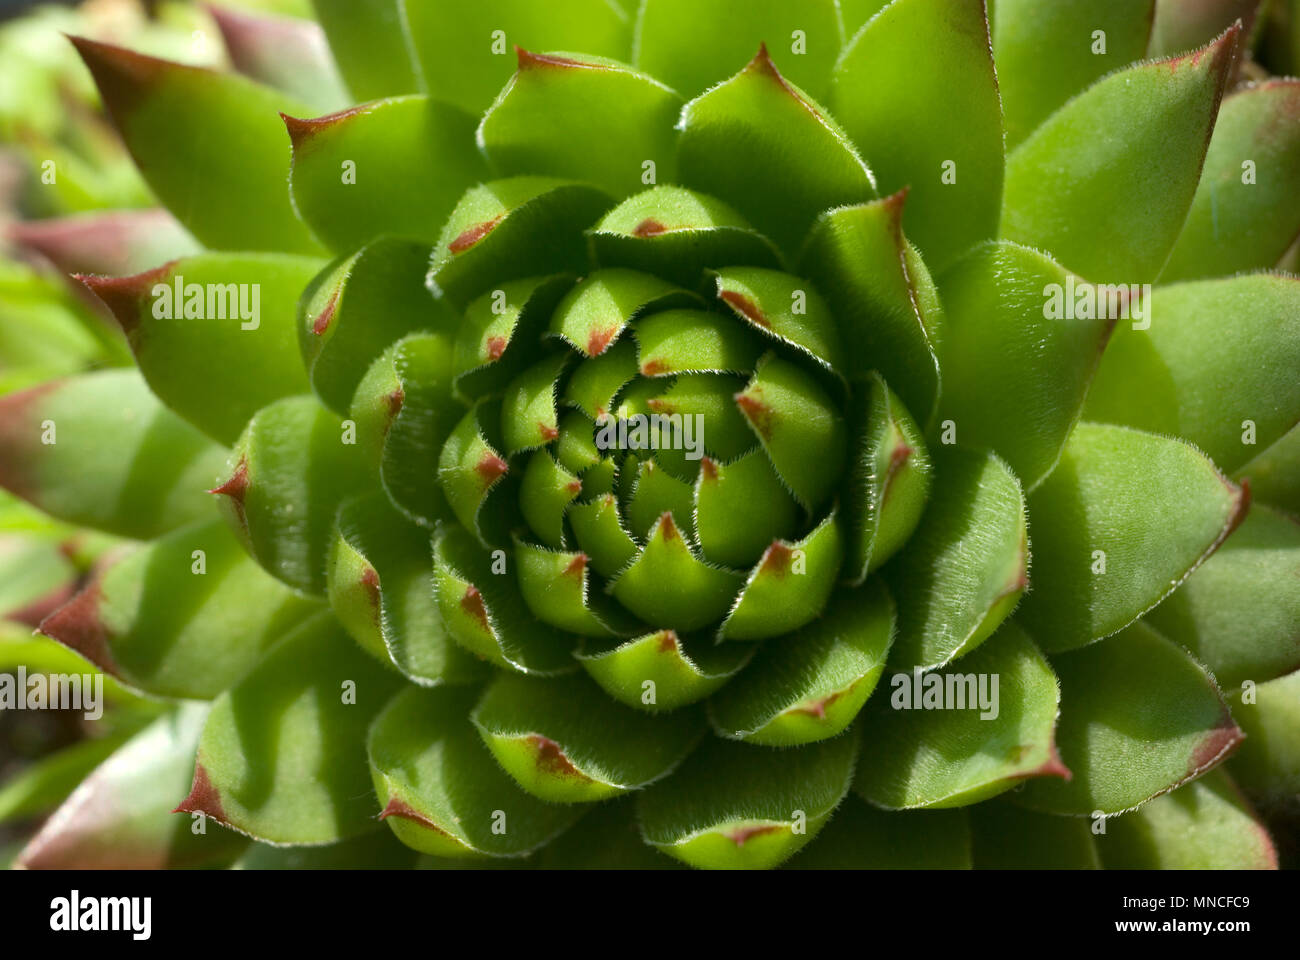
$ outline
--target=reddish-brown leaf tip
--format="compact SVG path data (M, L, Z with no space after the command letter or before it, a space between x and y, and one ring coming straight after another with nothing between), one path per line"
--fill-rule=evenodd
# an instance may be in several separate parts
M339 294L339 290L336 289L325 306L313 321L311 328L312 333L317 336L323 336L332 321L337 309Z
M588 355L594 357L603 353L616 338L622 329L616 325L600 330L591 330L586 347Z
M137 106L147 88L157 83L161 75L173 71L213 72L141 54L126 48L78 36L67 35L89 69L108 111L120 128L119 114L130 111Z
M128 338L139 326L146 299L151 296L154 285L167 282L175 266L179 261L174 260L142 273L124 277L111 277L79 274L74 277L88 288L110 311Z
M718 297L751 322L761 327L770 329L770 323L754 301L738 291L724 290L719 289Z
M351 118L370 112L376 106L372 103L355 106L315 118L297 118L283 112L279 114L284 123L290 139L295 157L311 144L314 137L321 132L344 122Z
M376 819L385 820L394 816L417 823L421 826L436 832L444 836L449 836L449 834L423 814L394 794Z
M97 582L87 586L40 622L38 631L77 653L106 673L116 677L122 676L112 654L110 644L110 631L101 614L102 592Z
M663 630L658 635L656 648L659 652L664 653L673 652L679 650L679 638L675 631L671 630Z
M558 776L575 777L583 777L581 773L570 761L565 754L559 743L549 738L539 734L529 734L528 740L534 748L537 766L547 773Z
M736 828L723 832L723 836L730 840L738 847L743 847L746 842L755 837L775 832L781 829L778 825L755 825Z
M468 585L461 599L460 604L463 610L470 616L479 623L484 632L491 633L491 626L481 593L476 586Z
M641 238L655 237L669 231L668 228L661 222L653 218L646 218L639 223L633 230L632 235Z
M208 490L209 494L227 496L232 500L242 505L246 496L250 482L247 457L241 456L230 478L218 486Z
M734 398L741 412L759 433L762 437L770 439L774 426L774 415L771 407L748 392L741 392L736 394Z
M508 464L503 458L488 450L482 456L476 465L475 470L485 488L489 487L508 471Z
M195 770L190 793L171 813L201 813L220 822L226 822L226 817L219 792L212 783L206 770L201 762L196 762Z
M468 250L478 243L492 231L504 218L505 214L500 214L490 220L473 225L463 231L449 243L448 248L453 255L458 255Z

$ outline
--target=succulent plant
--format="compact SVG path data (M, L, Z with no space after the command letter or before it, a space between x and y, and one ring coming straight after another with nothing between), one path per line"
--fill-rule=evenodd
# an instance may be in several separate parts
M493 863L554 867L1277 866L1297 830L1300 579L1300 283L1282 268L1300 228L1300 81L1257 78L1245 27L1186 3L941 0L705 2L316 0L317 25L242 14L223 30L239 75L179 65L83 38L74 40L144 180L204 250L128 276L82 276L120 323L137 364L62 378L0 399L0 483L56 519L134 541L40 627L131 689L180 703L105 761L19 858L25 865L375 865Z

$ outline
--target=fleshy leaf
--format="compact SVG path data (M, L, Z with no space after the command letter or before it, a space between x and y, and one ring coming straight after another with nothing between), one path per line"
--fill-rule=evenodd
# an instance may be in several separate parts
M1145 307L1146 328L1134 330L1134 324L1121 323L1102 361L1084 412L1087 418L1181 437L1199 446L1223 471L1231 473L1300 422L1300 280L1290 275L1256 274L1157 287ZM1232 336L1224 336L1223 317L1232 316Z
M1300 517L1300 422L1270 446L1253 457L1234 473L1233 478L1238 483L1250 482L1253 499L1270 504L1296 517Z
M860 585L869 573L889 559L912 535L923 514L931 486L932 462L919 428L903 404L878 374L872 373L868 388L857 391L853 414L850 474L842 498L847 536L845 575L853 585Z
M254 417L231 455L229 479L211 492L220 496L223 512L252 555L265 569L294 588L319 596L326 593L327 556L333 539L334 513L341 500L360 489L366 472L356 445L348 444L345 424L310 397L292 397L268 405Z
M832 399L813 375L793 362L770 353L761 359L745 389L736 395L734 400L762 445L778 475L803 506L810 508L820 507L831 494L847 455L846 426Z
M260 664L214 702L200 738L191 793L177 806L177 812L198 813L263 841L286 844L323 844L361 833L373 826L373 802L363 751L368 724L403 683L398 673L384 668L357 646L328 612L311 619L282 639Z
M703 555L708 561L739 569L750 567L760 559L773 542L794 536L799 526L802 510L778 477L766 453L755 450L727 463L717 463L708 458L703 458L695 491L696 535Z
M543 622L582 637L607 638L633 635L644 628L599 589L593 590L587 557L581 553L552 550L516 539L515 552L520 588L528 609Z
M866 201L876 196L872 174L838 125L816 104L778 72L765 47L739 74L688 103L682 112L678 170L684 185L716 196L740 210L759 230L787 251L796 251L814 217L825 208Z
M550 331L590 358L601 355L613 344L636 315L650 306L684 306L694 302L694 298L687 292L655 276L622 268L608 268L592 272L573 288L555 310Z
M473 145L474 119L448 104L419 95L380 100L316 119L283 118L294 148L290 184L295 209L324 245L338 253L348 253L384 234L435 243L442 225L464 191L487 177L487 166Z
M444 857L521 857L544 845L582 816L582 807L544 803L520 789L493 761L468 717L478 691L447 688L424 690L409 688L393 698L374 721L367 741L373 780L386 823L403 843L428 854Z
M969 653L988 638L1016 606L1028 586L1028 549L1024 502L1019 482L1006 465L993 454L941 447L934 451L935 475L930 504L907 548L881 570L899 606L899 631L891 661L900 670L936 668Z
M833 510L807 536L796 542L774 540L754 567L719 632L719 639L748 640L776 637L802 627L821 615L834 587L844 556L844 538L837 512Z
M48 820L19 855L17 865L30 869L153 869L210 865L233 857L243 844L243 839L215 829L194 835L189 819L166 816L176 796L183 791L193 772L194 752L208 706L189 703L151 723L100 765Z
M201 254L128 278L81 277L91 290L110 307L127 336L139 366L152 390L166 405L224 444L233 442L253 414L272 401L309 390L297 343L296 322L298 296L324 264L317 259L269 254Z
M351 0L311 0L316 16L326 34L333 57L354 98L359 101L368 101L390 96L418 92L423 81L412 59L403 17L404 0L369 0L362 6Z
M784 73L815 97L825 97L831 68L842 42L839 13L833 0L805 0L797 5L780 0L748 0L740 17L735 7L724 0L648 0L641 4L636 26L635 58L637 66L671 85L685 96L695 96L723 80L761 43L770 44L781 61Z
M1058 757L1053 737L1061 696L1051 667L1028 635L1011 621L973 652L940 670L899 672L888 676L890 691L880 690L865 711L864 744L853 789L867 801L887 809L938 808L973 805L1015 787L1026 778L1070 776Z
M348 412L357 388L371 363L396 339L419 328L454 329L459 321L443 302L432 299L424 284L430 248L416 243L383 237L343 260L332 264L312 281L298 307L298 336L304 362L316 393L329 408L342 415Z
M1242 90L1224 99L1211 139L1200 181L1187 219L1161 276L1162 283L1215 276L1277 265L1300 230L1300 212L1291 200L1300 190L1300 134L1294 119L1300 111L1300 80L1278 78Z
M449 636L469 652L503 669L544 676L573 671L572 638L532 618L517 586L515 574L504 566L504 553L490 554L459 525L440 524L435 538L433 555L434 595L442 623Z
M641 374L645 376L664 376L692 372L741 372L753 369L764 349L760 339L729 318L701 310L678 309L655 312L633 323Z
M925 428L935 411L940 391L940 374L937 355L943 320L937 293L923 263L903 237L900 223L906 193L899 193L868 204L838 208L822 214L814 224L800 259L800 268L826 297L837 319L848 355L847 368L854 379L865 379L872 368L879 371Z
M645 545L632 562L611 584L610 591L628 610L647 621L673 629L687 631L702 628L723 619L743 583L740 575L732 571L712 566L697 557L690 548L670 513L664 513L648 533Z
M485 0L468 5L437 0L403 0L412 47L429 93L448 100L476 115L488 107L509 78L515 63L509 52L516 46L531 50L577 50L591 55L626 58L631 32L630 18L618 5L604 0L563 0L542 6L531 0Z
M1108 822L1105 834L1097 838L1097 846L1108 869L1133 870L1244 869L1277 869L1277 853L1267 830L1225 772L1220 768L1136 810Z
M26 764L0 787L0 824L43 817L60 804L105 760L120 748L128 738L126 732L115 732L107 735L85 739L56 750Z
M345 501L338 510L336 535L330 550L327 577L330 606L355 641L385 664L395 664L407 677L422 685L467 683L481 679L486 671L451 639L436 606L428 530L407 522L381 494L371 494Z
M610 211L588 232L594 259L603 267L626 267L642 270L694 289L704 269L722 264L734 265L747 264L775 269L781 262L780 254L768 239L757 232L740 213L717 198L667 184L631 196Z
M1284 677L1260 684L1251 691L1254 703L1242 703L1240 696L1234 699L1233 708L1247 737L1240 750L1230 761L1228 768L1234 778L1260 807L1269 814L1294 823L1300 812L1300 739L1295 735L1300 726L1300 670Z
M248 556L220 518L180 529L112 563L75 597L41 622L42 632L77 651L107 673L136 688L161 696L209 700L228 688L259 661L266 648L320 607L273 579Z
M1066 817L1026 810L1004 800L973 805L969 810L975 864L981 869L1049 870L1054 869L1100 869L1102 865L1092 834L1093 821L1078 817Z
M716 647L701 640L687 645L673 630L662 630L623 642L585 643L577 657L582 666L607 694L627 706L650 711L672 710L704 699L723 687L749 660L754 651L739 645Z
M842 373L844 369L844 353L834 316L820 294L798 278L784 272L751 267L725 267L716 271L717 295L737 316L759 331L810 356L823 365Z
M1223 544L1180 588L1144 618L1161 633L1186 647L1228 689L1249 680L1259 683L1300 669L1300 522L1255 503L1238 529Z
M790 750L777 750L712 738L694 752L674 775L638 797L639 817L644 841L691 866L720 869L773 867L786 860L816 836L849 791L859 738L851 731L841 736Z
M1044 3L1034 0L995 0L992 39L1008 149L1014 148L1064 103L1108 73L1145 57L1157 0L1090 0Z
M608 195L592 186L550 178L529 176L497 180L472 188L463 196L445 224L434 251L427 282L436 295L444 296L461 306L505 282L526 277L566 271L586 272L586 244L581 231L595 223L611 203ZM539 234L551 238L545 245L535 242Z
M497 175L541 174L591 182L615 196L626 196L648 183L675 181L675 137L673 127L682 106L682 98L652 77L607 59L582 55L546 55L518 49L518 71L481 121L477 139Z
M492 520L491 511L484 510L488 500L502 488L501 484L510 466L498 451L501 445L488 436L489 427L496 421L496 406L490 402L479 402L454 428L439 452L437 479L451 509L464 527L486 544L496 529L487 530L483 524Z
M906 214L907 231L934 269L941 269L972 244L996 236L1003 171L1001 107L983 3L942 0L895 0L862 28L845 49L835 67L829 107L874 169L883 192L912 188Z
M532 277L508 282L471 302L458 323L455 339L456 393L467 400L498 392L536 360L537 344L547 329L554 309L572 285L573 277L561 274L547 277Z
M200 246L165 209L145 209L98 212L60 218L15 222L6 230L10 239L19 246L38 252L67 274L90 273L114 276L128 275L149 269L176 258L192 256L200 251Z
M150 538L212 514L203 492L222 472L226 452L157 402L136 371L100 371L50 383L0 398L0 484L58 519L130 537Z
M875 687L892 641L895 615L892 601L877 580L859 591L842 591L821 618L801 628L797 634L763 645L748 667L709 701L710 719L720 736L768 746L791 746L838 736L854 719Z
M1036 779L1014 798L1028 808L1059 814L1091 816L1097 811L1109 815L1132 809L1195 778L1220 763L1241 741L1242 736L1212 679L1183 650L1145 624L1140 622L1098 643L1053 658L1052 664L1060 680L1062 709L1056 735L1061 759L1074 775L1070 781Z
M278 110L306 116L312 109L283 94L234 74L225 74L148 57L117 47L82 38L72 39L89 67L110 116L154 193L203 245L216 250L269 250L298 253L319 253L319 246L293 212L285 186L288 163L284 133L277 116Z
M1073 284L1064 269L1040 253L1004 241L980 246L938 279L945 309L945 337L941 353L944 381L939 420L952 420L962 443L992 449L1005 459L1030 492L1051 472L1077 419L1115 319L1099 310L1079 317L1064 303ZM1054 302L1062 308L1055 316L1047 307ZM1056 290L1057 299L1048 299L1046 292Z
M1109 75L1059 109L1007 157L1001 231L1005 238L1049 251L1066 268L1094 282L1147 283L1157 278L1183 225L1194 194L1222 93L1237 54L1239 28L1233 27L1208 47L1175 59L1139 64Z
M1177 440L1115 426L1081 423L1075 430L1055 471L1028 499L1034 554L1033 587L1017 615L1048 653L1074 649L1117 632L1160 602L1226 538L1244 516L1249 496L1224 478L1199 451Z
M669 775L681 762L705 730L699 710L687 709L654 717L611 701L586 675L544 681L513 674L499 674L471 712L471 719L499 764L530 794L553 803L578 803L599 800L642 788Z

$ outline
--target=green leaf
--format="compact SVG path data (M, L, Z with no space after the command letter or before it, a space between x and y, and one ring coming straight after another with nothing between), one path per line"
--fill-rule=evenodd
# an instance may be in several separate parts
M809 356L819 363L842 374L845 370L845 359L835 318L820 294L799 278L779 271L750 267L725 267L716 271L717 295L736 315L760 332Z
M153 192L202 244L216 250L260 250L318 254L319 246L294 213L285 186L289 158L277 111L306 115L312 110L287 96L239 76L172 63L75 36L72 40L89 68L110 116Z
M490 539L483 525L484 521L492 522L492 511L484 511L490 497L503 488L501 483L510 468L498 451L501 444L488 438L488 428L500 418L493 416L497 408L490 402L479 402L454 428L439 452L437 475L438 483L455 515L463 526L485 544Z
M736 404L754 432L780 478L802 505L811 509L821 506L831 495L842 470L847 451L846 426L836 404L812 375L797 364L770 352L761 359L746 388L735 396Z
M209 8L235 70L249 78L281 91L321 111L340 109L352 102L327 44L325 35L319 25L311 20L297 17L269 16L215 5Z
M385 237L366 246L348 258L334 262L313 280L299 303L297 328L300 348L315 392L328 407L342 415L348 413L357 387L373 361L396 340L417 329L437 326L451 332L460 321L443 302L432 299L424 284L430 248L419 244Z
M1300 739L1295 735L1300 726L1300 670L1281 678L1260 684L1251 691L1254 702L1242 702L1241 697L1233 700L1234 712L1247 736L1241 748L1228 764L1231 774L1256 803L1271 815L1294 818L1297 812L1296 799L1300 794Z
M220 495L223 512L254 558L270 573L296 589L316 595L326 594L327 557L334 538L334 513L341 501L361 487L366 471L357 448L347 442L346 426L311 397L291 397L268 405L253 418L231 456L229 480L210 492Z
M233 443L253 414L273 400L310 390L297 344L297 303L301 292L325 264L316 259L268 254L200 254L126 279L80 277L113 312L125 333L149 387L166 405L224 444Z
M983 3L942 0L895 0L862 28L845 49L834 68L830 108L876 172L881 189L891 192L911 187L906 228L936 270L944 267L972 244L996 236L1003 171L1001 107Z
M1059 265L1040 253L1003 241L980 246L939 278L939 290L945 306L945 337L941 358L944 380L939 419L954 422L960 442L993 450L1006 460L1028 490L1032 491L1053 469L1077 420L1115 320L1114 316L1080 316L1065 303L1073 281Z
M1248 680L1260 683L1300 668L1300 523L1262 505L1254 503L1240 526L1223 544L1176 592L1144 617L1154 628L1187 648L1201 663L1205 664L1224 688L1235 687Z
M776 637L802 627L821 615L832 592L844 559L844 538L837 512L833 509L806 537L794 542L776 540L767 548L758 564L754 566L718 634L719 639L748 640Z
M134 274L175 258L191 256L201 251L200 246L169 212L161 208L132 210L117 210L41 220L15 222L9 226L9 235L15 245L36 251L65 273L92 273L116 276Z
M635 800L628 798L586 807L579 827L567 832L545 847L538 855L536 866L548 870L590 869L619 870L642 869L685 869L682 864L663 855L642 841L635 817Z
M197 812L255 838L279 844L324 844L362 833L373 825L373 802L364 755L365 734L370 722L403 683L398 674L379 665L358 647L328 612L308 621L281 640L257 667L214 702L200 739L191 792L176 810L192 814Z
M924 512L931 484L932 461L918 426L898 398L879 375L873 372L866 389L855 389L850 429L853 440L850 471L842 497L847 537L846 576L853 585L860 585L870 573L891 557L912 535Z
M703 719L698 710L687 709L655 717L613 702L585 675L540 681L517 674L499 674L488 687L470 715L472 721L499 764L527 793L552 803L580 803L599 800L644 787L669 775L682 761L704 731Z
M461 527L442 523L435 534L433 555L434 595L443 626L450 637L469 652L503 669L544 676L573 671L572 638L531 617L513 574L507 570L504 550L489 553Z
M1145 624L1138 623L1101 642L1053 658L1053 666L1060 680L1062 709L1056 736L1062 760L1074 776L1068 781L1032 780L1015 799L1029 808L1059 814L1092 816L1096 810L1108 815L1130 810L1199 776L1222 761L1243 738L1212 679L1183 650Z
M473 145L474 119L452 105L422 96L405 96L381 100L311 120L285 115L284 120L292 145L291 193L295 209L319 240L336 253L349 253L383 234L415 239L431 244L437 241L440 229L463 192L487 177L487 165Z
M980 869L1008 870L1100 869L1102 865L1093 837L1093 822L1085 818L1060 816L1025 810L1005 800L974 805L969 811L975 862Z
M29 869L149 869L192 867L216 864L233 857L244 844L243 839L218 829L195 835L189 818L168 817L167 813L190 779L194 766L194 754L208 706L188 703L163 716L138 733L97 768L45 823L19 855L16 865Z
M1047 250L1068 269L1095 282L1149 283L1158 276L1182 227L1193 198L1223 89L1237 55L1238 29L1232 28L1208 47L1177 59L1143 63L1112 73L1058 110L1007 157L1001 231L1007 239Z
M514 45L530 50L572 50L594 55L627 59L631 27L626 11L605 0L566 0L540 5L530 0L487 0L469 5L433 0L403 0L410 41L429 93L451 101L474 115L488 107L509 78L514 65L508 53Z
M357 442L363 447L372 468L377 466L381 484L395 506L416 523L429 524L448 515L445 489L431 479L439 474L444 443L452 433L463 409L452 400L452 349L445 334L416 332L396 342L368 369L353 398L352 417L356 424Z
M939 397L940 377L937 350L944 318L937 294L927 269L904 238L900 226L905 193L899 193L868 204L838 208L822 214L815 223L800 258L800 271L810 278L827 299L841 329L848 356L846 367L854 379L868 379L870 370L877 368L924 427L931 420Z
M471 689L437 688L428 691L409 687L391 700L369 729L368 749L373 779L387 825L402 842L425 853L443 857L523 857L546 844L582 817L582 807L545 803L520 789L493 761L468 716L478 692Z
M1024 502L1018 479L994 454L939 447L934 451L935 477L930 503L907 547L881 570L899 606L899 633L891 661L901 669L933 669L969 653L988 638L1017 605L1026 589L1028 576L1028 547Z
M749 568L764 555L773 542L795 536L800 526L802 510L777 475L766 452L755 450L727 463L718 463L707 457L702 459L700 473L695 489L695 514L696 536L704 559L736 569Z
M317 19L325 31L333 57L354 98L359 101L367 101L389 96L418 92L422 81L413 62L403 19L404 0L369 0L363 7L352 0L311 0Z
M705 640L683 641L673 630L662 630L623 642L585 642L577 657L583 668L609 696L628 706L653 712L671 710L702 700L723 687L751 658L754 650L740 645L716 646Z
M670 513L664 513L648 533L645 544L631 563L612 582L610 590L623 606L645 621L675 630L690 631L718 622L725 616L742 585L742 576L734 571L712 566L696 556L688 545Z
M701 310L676 309L657 312L635 320L633 324L641 375L646 376L666 376L691 372L745 372L753 369L764 349L760 339L729 318Z
M609 268L591 272L567 294L553 313L550 331L588 357L596 357L606 352L636 315L653 306L667 307L693 305L698 302L694 296L670 283L652 275L621 268Z
M943 670L899 672L889 677L890 694L881 691L866 709L864 727L871 735L865 738L854 789L862 798L887 809L956 807L975 804L1013 788L1026 778L1070 777L1057 754L1054 734L1061 697L1052 669L1028 635L1013 622L1005 625L977 650Z
M466 683L481 679L485 672L478 663L452 641L436 607L428 530L407 522L381 494L370 494L343 502L337 514L336 536L330 548L327 576L330 605L345 628L361 646L384 663L396 665L407 677L423 685Z
M18 533L0 533L0 619L34 625L72 596L80 572L66 554L67 541Z
M716 732L721 736L767 746L792 746L837 736L852 722L875 687L893 637L895 614L892 600L878 581L856 591L841 591L822 618L803 626L797 634L764 644L748 667L709 701L710 718Z
M1086 418L1180 436L1200 447L1223 471L1232 472L1282 436L1300 420L1300 380L1294 373L1300 366L1300 280L1290 275L1257 274L1158 287L1145 306L1146 329L1134 329L1134 324L1120 324L1101 364L1085 410ZM1233 336L1224 337L1223 316L1233 316Z
M535 53L518 49L518 71L479 124L478 141L495 172L502 176L542 174L590 182L616 196L631 195L647 183L675 181L675 124L683 102L680 96L654 78L607 59L584 55L558 56Z
M573 278L564 274L546 277L534 277L508 282L471 302L458 322L455 343L456 393L464 399L469 400L500 391L536 359L537 344L549 326L551 316L561 299L572 286Z
M1300 81L1280 79L1249 87L1224 99L1209 146L1197 191L1186 221L1161 275L1162 282L1212 277L1277 265L1300 230L1300 213L1289 200L1300 190L1300 136L1293 119L1300 110Z
M232 865L231 869L266 871L273 870L317 871L328 870L409 870L416 866L417 852L397 841L392 833L381 828L331 844L307 847L283 847L262 843L251 843L245 853Z
M993 51L1005 124L1007 149L1015 148L1058 108L1108 73L1144 58L1157 0L1066 0L1045 4L1035 0L997 0L991 11Z
M786 860L815 837L847 794L852 777L858 738L852 731L842 736L790 750L777 750L712 738L694 752L674 775L637 798L643 840L665 853L693 866L718 869L771 868Z
M597 221L611 203L608 195L592 186L544 177L518 177L484 183L467 191L443 227L433 255L427 282L435 294L461 306L511 280L564 271L586 273L586 243L581 231ZM538 235L551 238L547 244L536 243Z
M1195 449L1181 441L1119 427L1082 422L1075 430L1055 471L1027 500L1034 552L1033 585L1017 616L1049 653L1073 649L1114 634L1160 602L1211 554L1243 518L1249 499Z
M926 811L881 811L850 794L819 836L785 865L791 869L832 870L868 870L905 869L910 870L971 869L971 833L965 812L954 810Z
M756 57L737 75L688 103L682 112L679 151L679 175L686 186L712 194L735 206L763 233L788 252L795 251L818 213L833 206L863 202L876 196L872 174L838 125L801 90L783 78L763 46Z
M40 631L78 652L107 673L135 688L160 696L193 699L213 699L255 665L271 644L320 606L294 593L253 562L220 518L180 529L127 555L103 569L84 590L42 622Z
M1107 824L1107 832L1096 841L1107 869L1134 870L1246 869L1278 869L1277 851L1268 832L1226 773L1219 769Z
M1232 477L1238 483L1249 483L1254 500L1272 505L1287 512L1294 517L1300 517L1300 425L1294 426L1270 446L1263 450L1237 470Z
M140 539L153 537L212 514L203 492L223 470L225 452L157 402L135 370L89 373L0 398L0 484L51 515L68 522Z
M776 269L781 263L780 254L768 239L758 233L740 213L718 199L677 186L658 186L626 198L588 232L593 259L603 267L627 267L650 273L694 289L704 270L712 266L749 264Z
M749 0L740 16L737 8L721 0L644 0L637 19L634 52L636 66L665 81L686 96L696 96L724 79L762 43L770 45L782 63L783 73L818 99L824 96L828 86L830 69L840 48L842 36L837 5L831 0L809 0L795 5L779 0Z

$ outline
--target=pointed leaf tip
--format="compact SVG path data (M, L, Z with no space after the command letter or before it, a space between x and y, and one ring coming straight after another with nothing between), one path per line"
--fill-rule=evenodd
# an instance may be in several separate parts
M313 118L300 118L281 111L279 115L284 123L296 155L309 145L316 135L337 125L350 118L367 112L373 108L373 104L360 104L343 110Z
M158 267L132 276L116 277L82 274L74 274L74 279L82 283L102 302L107 306L123 331L129 336L139 324L141 304L155 284L166 279L179 261L173 260Z
M38 626L39 632L79 654L108 674L115 676L121 675L110 648L107 626L101 614L100 605L102 594L97 584L92 584L79 592L43 619Z
M193 781L190 793L170 812L175 813L199 813L223 823L227 821L219 792L212 783L202 762L196 762Z

